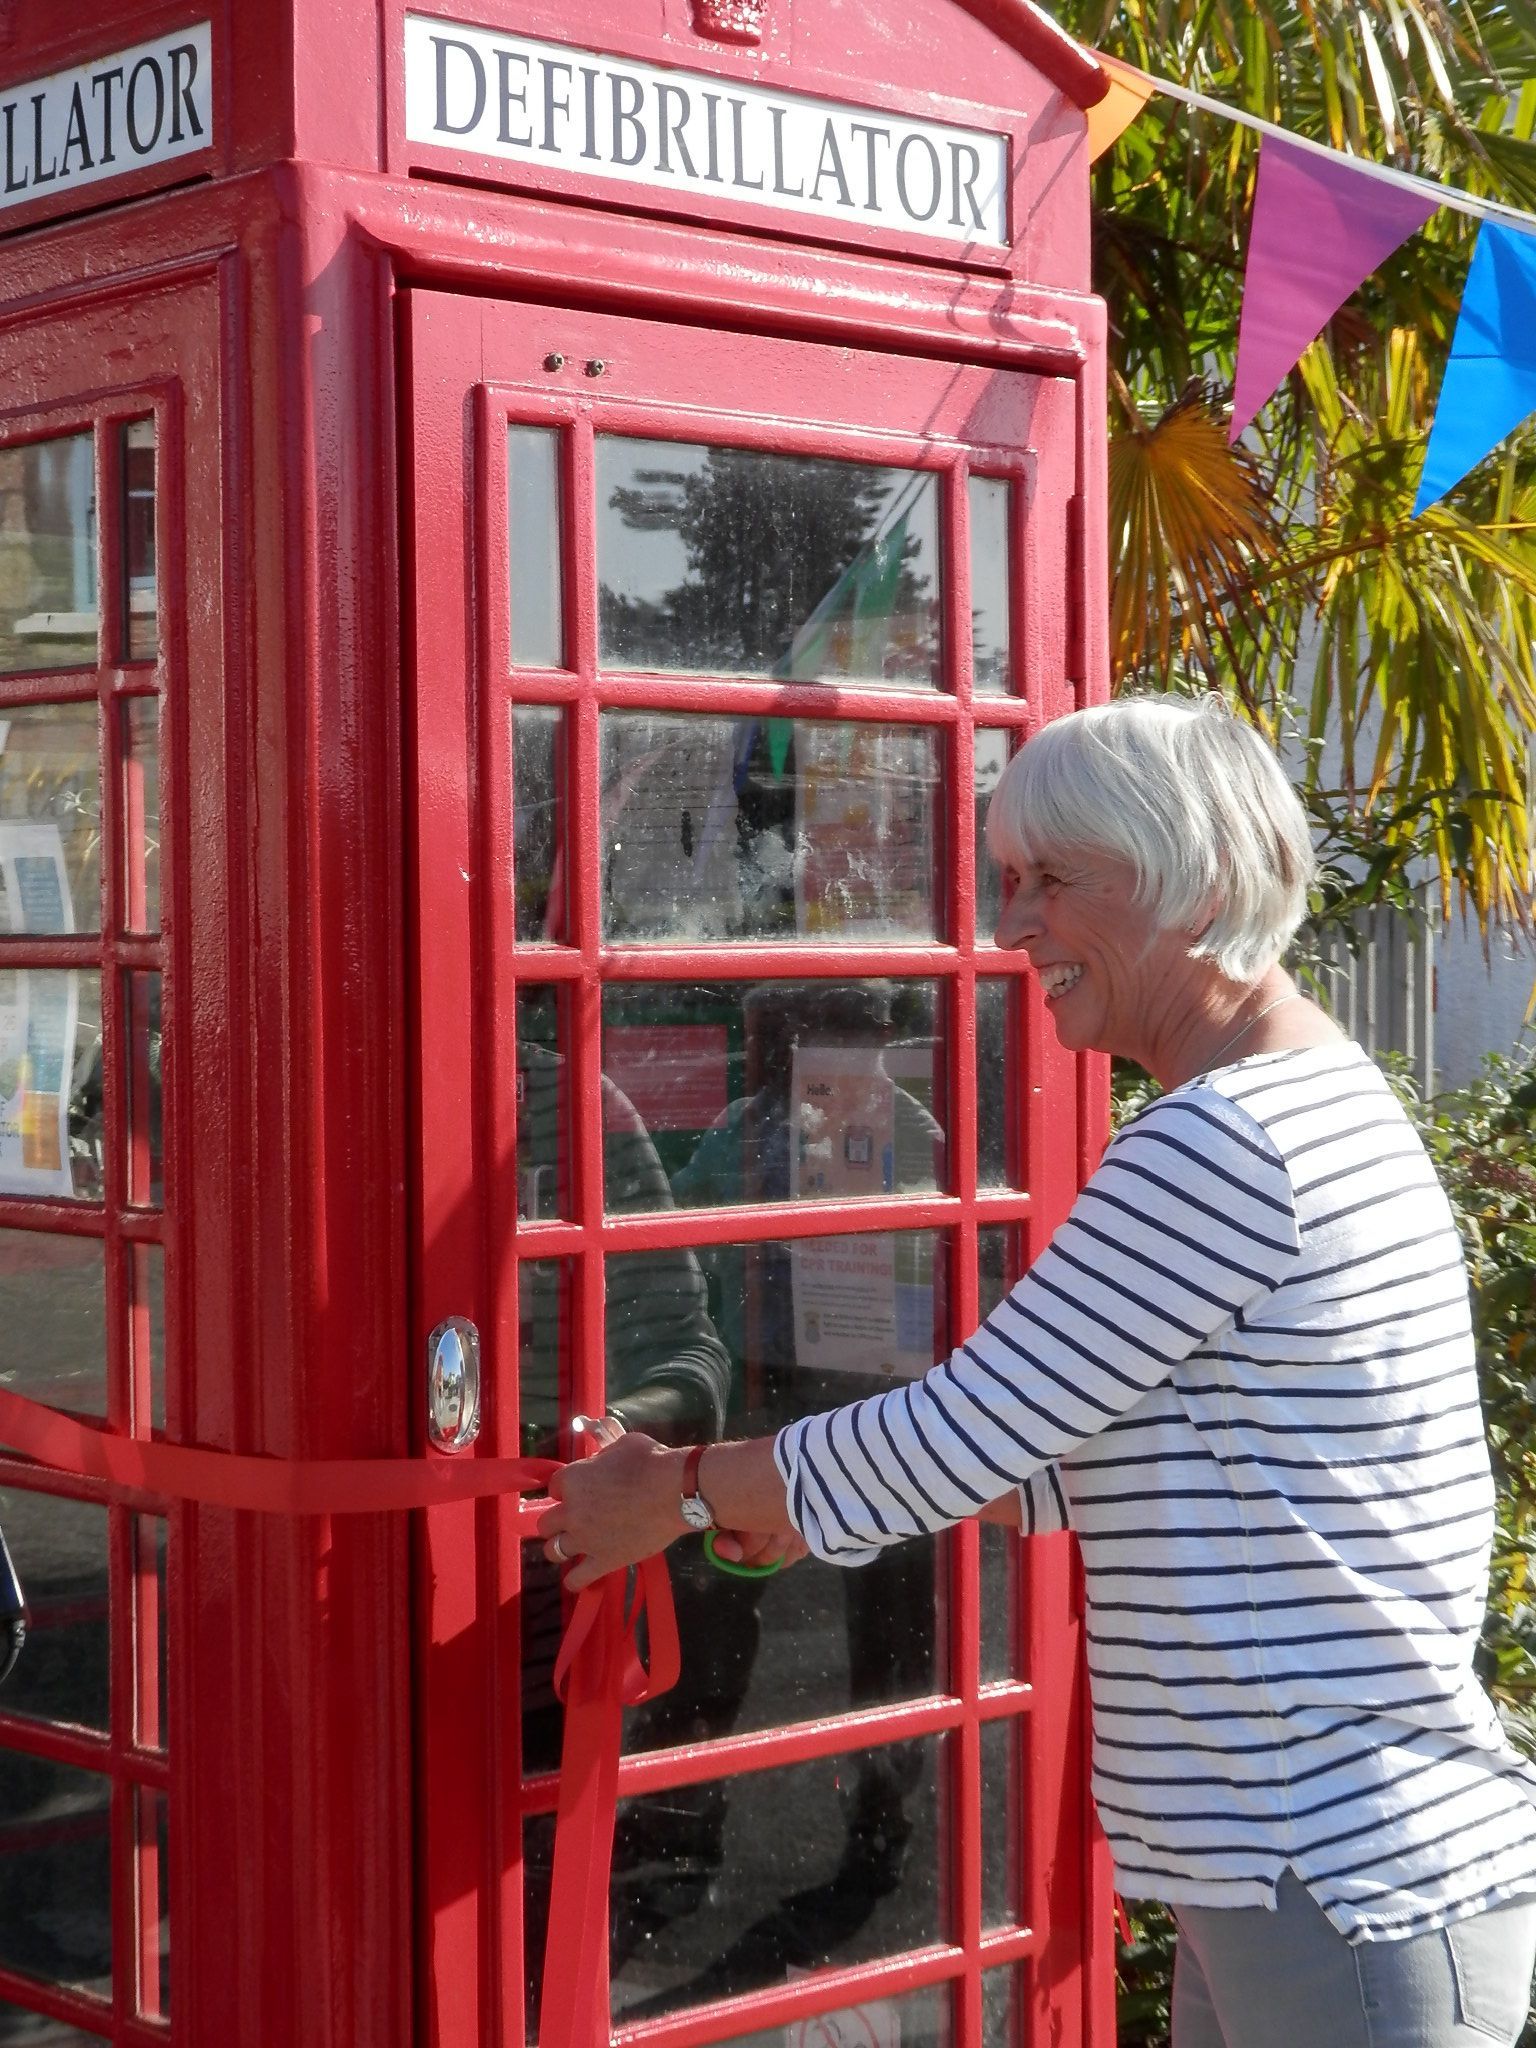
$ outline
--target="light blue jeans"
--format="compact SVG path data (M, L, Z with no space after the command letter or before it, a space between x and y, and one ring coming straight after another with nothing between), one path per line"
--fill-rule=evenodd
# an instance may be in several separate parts
M1300 1880L1287 1871L1278 1887L1278 1908L1175 1908L1178 1932L1173 1994L1173 2048L1490 2048L1513 2048L1525 2023L1536 1956L1536 1897L1508 1902L1439 1930L1402 1940L1350 1944L1333 1927Z

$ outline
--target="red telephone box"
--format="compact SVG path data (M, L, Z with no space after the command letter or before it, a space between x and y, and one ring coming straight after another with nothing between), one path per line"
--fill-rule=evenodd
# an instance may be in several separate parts
M14 0L0 24L0 1365L5 1386L129 1436L293 1459L574 1454L572 1416L605 1408L677 1442L765 1428L921 1367L965 1332L1041 1244L1103 1140L1104 1073L1059 1052L1017 959L993 951L981 810L1010 748L1037 723L1103 692L1102 309L1089 294L1085 121L1098 67L1022 0L818 0L308 0L254 9L228 0ZM32 1639L0 1698L0 2042L513 2048L533 2039L542 1971L605 1972L619 2043L1105 2048L1114 2031L1107 1884L1089 1809L1079 1607L1068 1539L967 1527L849 1574L810 1564L760 1586L673 1551L683 1679L626 1721L608 1934L544 1959L560 1718L548 1680L561 1603L517 1498L393 1515L283 1517L150 1498L0 1458L0 1518L33 1605Z

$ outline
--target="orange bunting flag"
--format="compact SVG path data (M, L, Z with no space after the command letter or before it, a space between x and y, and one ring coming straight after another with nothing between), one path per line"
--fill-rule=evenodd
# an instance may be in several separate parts
M1155 89L1153 80L1099 52L1099 61L1109 80L1108 93L1087 112L1087 129L1090 161L1094 161L1108 150L1140 115Z

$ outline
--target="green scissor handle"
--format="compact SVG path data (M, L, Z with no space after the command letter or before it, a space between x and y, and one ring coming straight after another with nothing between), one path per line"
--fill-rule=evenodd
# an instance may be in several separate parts
M713 1567L723 1574L744 1579L763 1579L777 1574L782 1569L782 1559L763 1565L750 1565L722 1558L718 1553L716 1545L717 1531L711 1529L705 1533L703 1541L704 1553Z

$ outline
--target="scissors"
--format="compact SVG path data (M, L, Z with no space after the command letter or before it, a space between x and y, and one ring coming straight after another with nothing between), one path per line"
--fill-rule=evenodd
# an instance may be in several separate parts
M762 1579L776 1575L782 1568L782 1559L763 1565L750 1565L721 1557L716 1548L719 1531L712 1529L705 1533L703 1540L704 1554L714 1569L727 1576L744 1579ZM609 1448L626 1433L624 1424L611 1414L598 1416L578 1415L572 1419L573 1434L591 1437L600 1450Z

